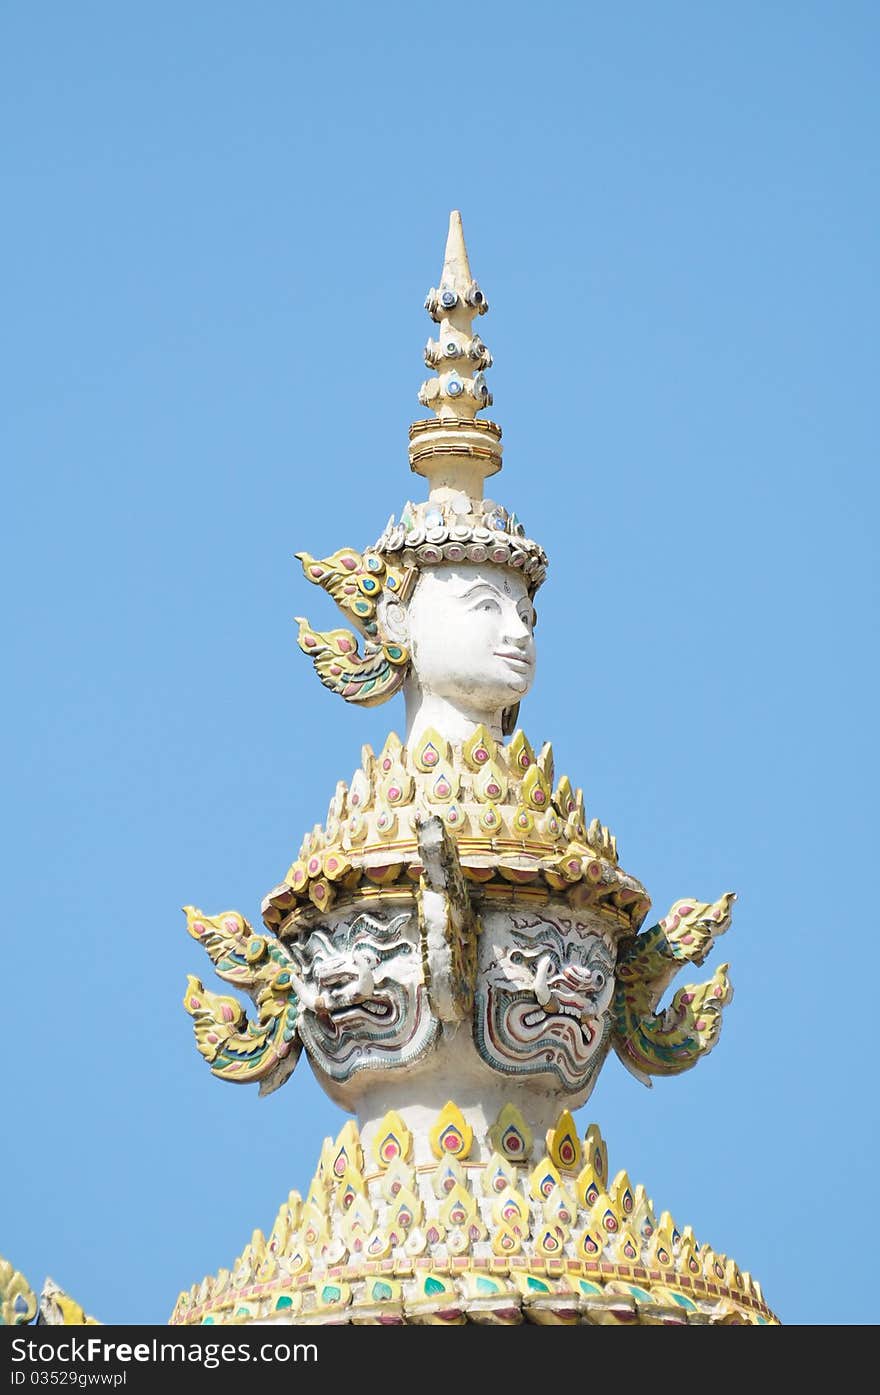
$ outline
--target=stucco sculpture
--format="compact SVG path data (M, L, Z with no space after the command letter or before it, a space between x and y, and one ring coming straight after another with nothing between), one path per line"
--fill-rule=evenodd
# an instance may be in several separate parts
M303 1055L328 1095L350 1116L335 1140L325 1140L311 1185L284 1201L268 1239L258 1230L232 1267L180 1294L171 1322L422 1323L763 1323L775 1321L754 1279L673 1222L623 1170L609 1177L605 1145L595 1124L580 1134L574 1120L611 1053L642 1083L691 1069L715 1046L731 991L724 964L701 984L685 983L664 1007L660 1002L678 971L702 964L731 922L732 892L708 902L685 897L647 931L648 893L620 864L616 840L566 775L556 774L551 745L533 746L519 714L536 675L535 602L549 559L513 511L484 496L484 483L501 469L501 428L476 414L492 401L484 376L492 357L472 326L488 305L470 270L459 214L452 214L442 274L425 305L438 330L425 349L430 376L418 397L435 415L410 427L410 470L427 481L427 499L405 504L370 548L343 547L325 559L298 552L305 579L342 612L344 627L321 629L300 617L297 639L324 686L353 705L374 706L402 694L406 722L334 789L325 820L308 831L282 878L264 897L259 931L235 910L211 916L187 906L187 927L226 984L250 997L252 1012L191 976L184 999L200 1051L216 1076L273 1091L285 1083Z
M305 577L338 605L347 627L322 630L300 617L298 640L324 685L348 702L372 707L402 693L406 724L334 791L325 823L311 829L282 881L265 896L260 935L233 913L211 920L190 907L187 922L222 974L251 993L258 1019L248 1026L195 980L187 991L200 1049L221 1077L281 1084L302 1051L328 1094L353 1117L325 1148L306 1200L292 1194L268 1243L258 1234L238 1264L248 1283L224 1277L181 1296L174 1322L241 1320L420 1322L772 1321L756 1283L675 1226L623 1172L608 1180L604 1145L594 1125L579 1139L572 1113L586 1103L610 1052L642 1082L692 1068L715 1044L731 992L724 965L702 985L686 984L663 1009L659 1002L681 967L701 964L731 920L732 892L711 903L683 898L650 930L641 929L651 903L644 887L620 866L616 841L566 776L557 777L549 744L536 751L520 724L520 707L536 677L535 598L547 572L547 555L509 508L484 497L484 480L501 470L501 428L476 414L492 402L484 377L492 356L472 325L488 306L470 271L459 215L453 212L441 278L425 304L438 329L424 356L434 373L418 396L435 414L410 430L410 469L428 481L428 499L406 503L371 547L320 557L298 552Z

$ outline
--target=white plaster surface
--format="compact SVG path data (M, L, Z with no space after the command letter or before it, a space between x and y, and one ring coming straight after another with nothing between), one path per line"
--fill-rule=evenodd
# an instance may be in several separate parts
M492 564L445 564L422 568L409 604L386 603L380 618L391 639L408 645L412 660L405 687L408 745L415 743L427 727L432 727L448 740L459 743L467 739L478 724L484 723L496 740L501 740L504 709L516 705L531 688L535 672L534 609L524 577L512 569Z

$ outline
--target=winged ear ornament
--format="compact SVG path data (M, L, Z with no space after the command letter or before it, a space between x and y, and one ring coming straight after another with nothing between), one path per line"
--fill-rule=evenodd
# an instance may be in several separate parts
M260 1083L260 1094L268 1094L284 1083L295 1067L303 1048L297 1032L299 1009L290 959L276 938L255 933L247 921L235 911L209 918L192 905L184 908L189 934L204 946L220 978L247 992L258 1011L257 1021L251 1022L236 999L211 993L198 978L190 975L183 1004L193 1018L197 1049L208 1062L213 1073L223 1080Z
M727 976L728 964L720 965L710 980L698 985L689 984L678 990L665 1010L657 1012L657 1004L673 978L686 963L703 964L717 937L729 927L735 895L727 892L715 903L703 903L690 899L677 901L663 920L636 938L618 964L614 1009L613 1045L623 1064L644 1084L651 1086L651 1075L675 1075L691 1068L711 1050L720 1035L722 1007L732 999L733 991Z
M314 629L305 618L297 617L299 646L312 660L322 683L347 701L365 706L378 705L392 696L403 684L410 658L409 652L403 645L384 641L380 635L377 619L377 603L385 595L404 600L413 582L414 570L392 566L376 553L361 554L351 549L342 549L324 559L317 559L306 552L297 553L307 580L322 587L352 620L364 641L363 655L359 650L357 637L350 630L340 629L323 632Z

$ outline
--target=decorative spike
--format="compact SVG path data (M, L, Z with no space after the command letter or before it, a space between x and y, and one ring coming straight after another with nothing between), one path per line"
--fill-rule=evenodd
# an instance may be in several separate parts
M344 781L339 781L336 786L336 790L328 808L327 826L334 822L338 823L344 816L346 811L348 786Z
M335 1200L335 1206L344 1212L348 1211L359 1196L367 1197L367 1189L362 1174L351 1166L347 1166L339 1181L339 1185Z
M508 767L512 775L522 778L525 772L536 763L533 748L521 729L515 732L506 750Z
M510 1187L505 1187L492 1204L492 1217L498 1226L507 1225L521 1237L527 1237L529 1233L529 1205L523 1196Z
M372 1147L373 1156L381 1169L387 1169L394 1163L405 1162L409 1156L413 1137L397 1111L391 1110L381 1120L375 1135Z
M434 1171L431 1181L435 1196L440 1199L447 1195L457 1185L466 1186L466 1175L461 1165L453 1155L442 1160Z
M389 1216L388 1225L400 1232L397 1243L402 1243L412 1227L422 1225L424 1210L422 1202L413 1190L403 1187L394 1200L394 1205L389 1208Z
M622 1169L615 1177L609 1190L617 1212L629 1221L633 1214L635 1207L635 1199L627 1171Z
M478 773L488 764L495 760L498 748L487 727L482 723L477 725L473 733L462 745L462 757L466 766L471 770Z
M648 1244L647 1251L647 1258L649 1265L657 1265L658 1267L670 1269L674 1267L674 1255L671 1231L667 1223L669 1213L664 1213Z
M554 760L552 746L550 742L546 742L542 747L537 758L537 762L547 782L548 787L552 788L554 777Z
M696 1253L692 1235L683 1236L677 1257L677 1266L680 1272L696 1277L701 1276L701 1265Z
M411 754L411 762L420 772L437 775L443 767L451 765L451 751L448 743L433 727L428 727L423 732Z
M383 1176L380 1189L382 1195L389 1203L393 1203L395 1199L402 1191L409 1190L416 1186L414 1170L410 1164L397 1160L389 1164Z
M522 1236L511 1226L504 1222L496 1227L492 1239L492 1253L499 1257L503 1257L520 1253L522 1246Z
M493 1148L505 1158L513 1162L523 1162L527 1160L531 1152L533 1144L533 1136L519 1109L511 1103L503 1106L494 1124L489 1131L489 1139Z
M529 1177L529 1185L531 1194L535 1200L543 1203L555 1187L561 1187L561 1177L556 1167L549 1157L545 1156L535 1167Z
M442 807L438 812L444 823L453 833L460 835L467 832L470 821L468 814L457 804L453 803Z
M597 1180L602 1188L607 1187L608 1169L607 1147L597 1124L591 1123L584 1138L584 1157L594 1169Z
M558 1225L549 1225L538 1231L535 1244L535 1251L544 1258L560 1258L563 1254L564 1247L567 1237L565 1229Z
M452 766L442 766L431 781L423 788L429 803L449 804L459 796L459 780Z
M575 797L568 776L563 774L553 794L553 801L559 812L565 820L572 813L575 807Z
M577 1208L566 1190L562 1187L554 1187L545 1200L542 1210L544 1220L553 1224L562 1226L567 1232L576 1219Z
M595 1227L588 1227L583 1231L578 1242L577 1249L578 1257L588 1260L596 1260L602 1254L605 1244L605 1235L601 1230Z
M564 1170L573 1171L579 1167L582 1159L581 1145L571 1113L566 1109L560 1116L554 1129L548 1130L546 1137L546 1144L548 1155L557 1167Z
M328 1189L324 1179L324 1175L319 1164L319 1170L312 1179L306 1199L305 1207L312 1207L319 1212L322 1216L326 1217L328 1204ZM329 1138L325 1140L324 1149L332 1149L333 1141Z
M589 1211L595 1204L602 1190L604 1184L597 1175L593 1165L588 1161L581 1170L575 1182L576 1195L580 1204L584 1210Z
M380 783L379 790L379 799L382 803L393 806L406 806L411 803L414 787L413 777L406 771L401 763L397 761L392 763Z
M366 1242L365 1253L368 1260L378 1260L383 1259L390 1255L393 1249L393 1243L390 1236L382 1228L377 1228Z
M441 1205L439 1214L442 1224L448 1228L453 1227L463 1227L467 1226L476 1219L478 1214L475 1199L462 1184L456 1184L450 1191Z
M437 1158L463 1160L468 1157L473 1141L473 1129L467 1123L458 1107L450 1099L444 1107L429 1134L429 1140L432 1151Z
M643 1185L638 1184L635 1191L635 1204L631 1221L638 1234L646 1241L650 1239L656 1227L656 1220L650 1200Z
M518 1177L516 1168L502 1156L501 1152L495 1151L491 1156L481 1172L481 1187L484 1194L488 1196L496 1196L509 1190L516 1189Z
M521 791L521 801L531 809L540 813L544 813L550 808L551 800L550 785L539 765L535 764L528 769L522 782Z
M641 1255L641 1244L639 1239L635 1234L630 1226L626 1225L614 1238L612 1245L612 1256L619 1261L632 1263L637 1262Z
M368 773L375 779L381 780L385 777L396 767L402 767L405 763L405 751L398 735L392 731L387 737L381 751L377 757L373 757L371 764L372 768Z
M284 1252L289 1233L289 1222L288 1209L286 1204L279 1210L267 1243L267 1252L273 1258Z

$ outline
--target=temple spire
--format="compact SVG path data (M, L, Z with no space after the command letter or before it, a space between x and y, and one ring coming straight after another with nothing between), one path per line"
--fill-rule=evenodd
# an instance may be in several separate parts
M492 422L475 420L477 412L493 403L483 371L492 365L492 356L479 335L473 332L473 320L488 310L487 300L471 272L460 211L452 210L439 286L430 290L424 306L439 328L437 338L427 340L424 362L437 374L422 383L418 400L433 411L437 419L417 422L411 427L410 468L429 479L431 498L439 491L463 491L469 498L482 499L484 478L501 469L500 428Z
M454 289L461 295L465 294L472 280L460 212L454 209L451 213L441 280L441 285Z

